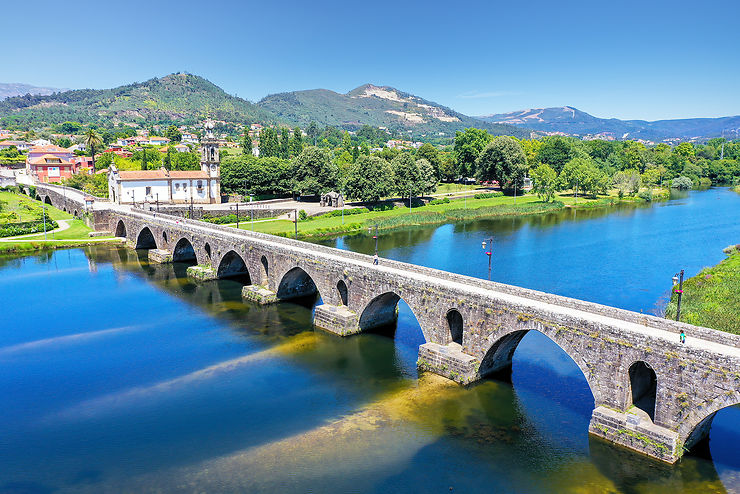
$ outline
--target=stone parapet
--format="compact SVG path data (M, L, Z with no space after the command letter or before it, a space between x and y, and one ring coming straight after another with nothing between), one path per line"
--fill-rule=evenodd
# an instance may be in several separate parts
M173 256L169 251L161 249L150 249L148 252L148 258L149 262L162 264L169 263L173 262Z
M197 266L191 266L187 268L187 276L197 281L203 282L206 281L214 280L218 278L217 271L213 268L209 266L203 266L199 265Z
M638 414L624 413L599 405L593 412L589 428L589 433L643 454L670 463L675 463L683 453L683 448L679 440L678 433L666 428L654 424L647 419L641 418Z
M336 334L342 336L352 335L360 332L359 320L357 314L349 309L345 306L337 306L326 304L316 306L314 314L314 325L319 328Z
M447 345L442 345L430 342L420 346L417 366L419 370L432 372L440 375L462 384L468 384L475 381L479 378L478 373L479 363L476 358L470 355L463 353L460 345L456 343L451 343Z
M255 302L262 305L266 305L278 302L276 293L260 285L247 285L242 288L242 298Z

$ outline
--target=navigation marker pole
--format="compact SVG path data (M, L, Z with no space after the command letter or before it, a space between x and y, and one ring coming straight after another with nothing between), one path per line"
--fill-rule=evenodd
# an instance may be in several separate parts
M680 280L678 289L675 290L676 293L678 293L678 297L676 317L676 321L679 321L681 308L681 301L683 292L682 285L683 287L684 271L683 269L677 274L673 278L675 287L676 280ZM680 274L680 279L679 277Z

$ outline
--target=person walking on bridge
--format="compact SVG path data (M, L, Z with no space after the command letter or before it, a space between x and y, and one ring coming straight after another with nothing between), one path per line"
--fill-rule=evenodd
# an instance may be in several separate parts
M379 260L377 253L373 255L373 264L378 266Z
M682 344L684 344L686 340L686 336L684 331L685 330L681 329L679 337Z

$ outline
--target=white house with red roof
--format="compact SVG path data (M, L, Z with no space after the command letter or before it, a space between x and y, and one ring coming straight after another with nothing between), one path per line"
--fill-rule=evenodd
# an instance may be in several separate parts
M212 134L213 123L207 122L206 127L209 131L201 144L201 169L189 171L159 169L142 171L119 171L115 165L111 165L108 173L109 191L109 197L114 203L125 204L148 202L154 202L176 204L197 204L220 203L221 199L220 190L220 162L218 154L218 145Z

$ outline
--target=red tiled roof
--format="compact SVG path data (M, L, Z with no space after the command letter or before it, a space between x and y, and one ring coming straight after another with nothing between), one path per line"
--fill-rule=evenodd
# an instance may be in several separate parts
M28 154L35 153L33 154L42 153L46 154L51 153L65 153L69 154L71 152L67 149L52 144L48 145L40 146L35 146L30 149Z
M187 171L173 170L168 173L161 169L159 170L133 171L120 171L119 174L121 180L155 180L178 179L205 179L209 178L207 173L199 170L191 171Z

